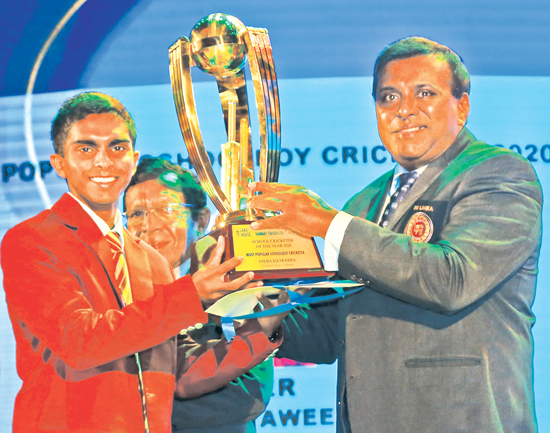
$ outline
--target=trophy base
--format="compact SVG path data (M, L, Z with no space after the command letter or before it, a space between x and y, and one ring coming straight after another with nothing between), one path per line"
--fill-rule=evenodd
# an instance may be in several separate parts
M287 230L275 229L254 231L250 227L249 222L236 221L235 223L225 225L198 240L192 247L190 271L191 275L207 263L216 245L219 236L224 236L226 240L225 249L223 260L238 256L243 257L243 262L233 270L227 273L225 279L231 281L251 271L255 273L254 280L280 280L289 281L301 279L325 279L335 274L324 270L318 250L313 238L306 238Z

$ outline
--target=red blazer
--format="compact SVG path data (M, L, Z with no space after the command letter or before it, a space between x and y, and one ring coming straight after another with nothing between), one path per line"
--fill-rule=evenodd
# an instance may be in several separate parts
M58 431L69 432L143 432L142 412L134 352L140 352L151 432L169 432L174 391L178 397L192 397L218 388L244 373L267 357L280 342L272 343L261 333L255 321L248 323L231 343L220 342L213 346L187 345L178 349L175 337L182 329L207 320L190 276L175 281L169 263L151 247L125 232L125 248L134 302L120 310L113 290L114 264L108 243L95 223L72 197L64 195L53 207L9 230L4 237L1 248L1 260L6 298L17 344L17 371L23 383L15 402L13 432ZM178 356L178 350L186 350L185 356Z

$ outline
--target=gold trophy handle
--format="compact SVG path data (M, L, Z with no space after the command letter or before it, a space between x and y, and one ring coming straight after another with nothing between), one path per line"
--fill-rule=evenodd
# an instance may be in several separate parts
M260 123L260 181L276 182L278 178L280 155L281 132L280 111L277 80L272 55L272 49L266 29L248 28L243 37L247 51L251 73L254 85Z
M170 49L169 53L170 59L170 73L175 104L182 133L193 165L204 189L220 213L228 213L234 211L219 184L214 173L201 136L191 80L191 70L190 43L188 37L181 37Z

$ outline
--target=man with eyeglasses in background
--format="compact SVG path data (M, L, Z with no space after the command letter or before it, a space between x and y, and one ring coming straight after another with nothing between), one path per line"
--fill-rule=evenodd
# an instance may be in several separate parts
M198 234L204 231L205 227L199 228L199 215L207 214L206 226L210 217L206 202L205 194L195 177L192 173L161 158L143 158L138 165L136 171L125 193L124 206L126 220L129 231L148 243L169 261L177 276L186 275L189 271L189 247L196 239Z
M135 173L125 193L124 208L129 231L149 244L168 260L178 277L189 273L190 247L205 230L211 217L207 207L205 194L194 174L162 158L143 158L139 163ZM216 391L190 399L175 399L172 416L172 427L174 432L184 432L249 433L255 431L253 420L262 413L270 398L273 385L273 362L270 358L246 374ZM208 345L223 338L220 328L211 322L198 327L193 327L183 330L179 337L178 346L194 344Z

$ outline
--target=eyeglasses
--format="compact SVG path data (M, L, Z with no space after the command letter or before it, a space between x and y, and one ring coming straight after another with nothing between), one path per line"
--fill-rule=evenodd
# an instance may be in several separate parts
M126 218L127 226L130 227L134 227L142 225L147 217L148 212L152 212L155 217L163 221L172 223L180 220L185 223L191 212L188 208L194 207L194 204L171 203L160 205L149 210L145 209L138 209L121 214Z

